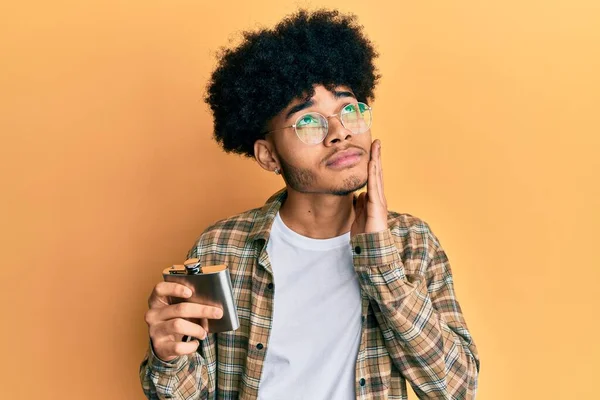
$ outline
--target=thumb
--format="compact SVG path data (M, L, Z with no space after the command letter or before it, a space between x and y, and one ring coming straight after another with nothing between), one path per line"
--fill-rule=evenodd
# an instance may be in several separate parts
M358 196L355 206L355 215L356 217L360 217L360 216L364 210L365 202L365 191Z

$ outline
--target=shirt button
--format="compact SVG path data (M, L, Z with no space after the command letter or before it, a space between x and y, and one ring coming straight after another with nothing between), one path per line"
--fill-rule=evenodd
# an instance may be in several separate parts
M269 283L267 286L269 290L272 290L274 286L273 283Z
M356 254L360 254L361 252L361 248L360 246L356 246L354 250L355 250Z
M367 381L363 378L361 378L359 382L360 386L365 386L366 382Z
M258 350L262 350L264 346L263 345L262 343L258 343L257 346L256 346Z

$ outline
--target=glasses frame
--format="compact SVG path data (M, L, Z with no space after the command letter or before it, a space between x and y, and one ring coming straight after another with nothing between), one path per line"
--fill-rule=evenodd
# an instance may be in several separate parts
M373 119L373 114L372 107L365 103L357 101L344 105L338 113L327 116L315 111L311 112L304 113L298 117L293 125L278 128L268 131L262 133L264 134L268 134L276 131L290 128L294 128L296 135L300 141L306 144L310 145L314 145L322 143L329 133L329 122L328 122L330 118L337 117L344 128L351 131L354 134L361 134L367 132L371 128ZM307 143L301 139L296 128L299 121L307 115L311 114L316 114L320 116L325 120L326 124L326 133L320 141L316 143ZM356 133L347 128L342 119L341 116L344 108L352 104L357 104L355 105L364 104L367 110L371 113L371 118L368 126L365 131Z

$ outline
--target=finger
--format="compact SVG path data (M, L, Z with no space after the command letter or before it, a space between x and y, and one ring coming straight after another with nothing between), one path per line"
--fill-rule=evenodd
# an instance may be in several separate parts
M169 303L169 298L170 296L182 298L188 298L192 296L192 291L184 285L172 282L160 282L154 287L153 291L148 300L148 304L150 308L159 307L163 307Z
M357 198L355 206L355 219L359 219L362 214L364 210L365 200L366 193L362 191Z
M377 142L377 162L376 166L377 172L377 178L379 198L381 202L381 204L385 204L385 197L383 189L383 176L382 172L381 149L381 143L378 139Z
M203 318L200 320L200 324L203 329L208 333L208 320L209 319Z
M367 191L368 195L367 200L372 201L378 197L377 188L377 184L376 179L377 181L376 168L376 156L377 158L376 151L377 151L376 146L376 142L374 141L371 147L371 158L368 164L368 174Z
M166 336L177 336L175 337L188 336L203 339L206 337L207 333L205 329L200 325L184 319L182 318L175 318L150 327L149 334L151 338L160 340L162 338Z
M183 302L181 303L172 305L159 309L157 313L157 319L164 321L175 318L198 318L219 319L223 317L223 312L220 308L189 302Z
M160 353L169 355L168 359L169 358L190 354L194 353L198 349L200 342L197 340L193 340L189 342L176 341L168 340L160 341L154 345L155 349L158 347L160 348Z
M359 224L360 232L364 232L365 225L367 216L367 208L368 194L367 192L363 192L360 197L360 214L358 220Z
M360 196L361 208L362 211L365 211L367 202L368 200L368 193L366 192L362 192Z
M366 198L367 202L378 202L380 198L379 193L379 189L377 167L377 160L373 160L369 162L369 176L367 186L367 193Z
M382 192L383 190L383 171L382 152L382 148L381 141L379 141L378 160L379 158L379 169L378 171L380 175L380 179L382 184Z

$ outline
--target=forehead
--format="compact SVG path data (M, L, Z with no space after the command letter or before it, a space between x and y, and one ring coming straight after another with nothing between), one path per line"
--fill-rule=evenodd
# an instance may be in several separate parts
M305 102L311 100L316 103L323 100L336 100L340 97L346 97L342 95L348 93L354 97L354 93L350 87L344 85L340 85L334 86L331 91L323 85L314 85L313 89L314 93L310 93L306 92L299 96L291 100L287 107L292 106L296 104Z
M329 90L322 85L315 85L313 90L315 90L311 97L309 92L303 97L299 97L292 100L277 116L286 120L287 120L299 112L315 105L318 105L330 102L336 103L341 99L355 99L355 95L349 87L340 85L332 88L332 90Z

